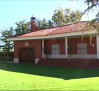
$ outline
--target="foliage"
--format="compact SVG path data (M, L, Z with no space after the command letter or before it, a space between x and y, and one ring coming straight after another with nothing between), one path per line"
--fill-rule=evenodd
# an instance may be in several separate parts
M68 45L68 54L71 54L72 56L73 52L73 45L72 47L69 43Z
M53 16L52 17L53 23L54 21L55 26L60 26L70 24L75 23L80 21L82 16L82 12L78 10L74 11L70 9L63 9L59 8L55 10Z
M45 18L41 20L39 18L37 21L37 27L40 29L44 29L54 27L54 25L52 21L50 20L47 21Z
M86 10L87 11L88 11L94 8L94 7L98 7L99 5L99 0L85 0L85 2L88 6Z
M97 22L93 19L94 20L88 21L87 21L85 26L83 30L83 33L82 40L84 36L84 31L89 31L88 37L89 35L90 39L90 46L92 42L92 38L98 35L99 35L99 23Z
M64 9L56 9L54 12L53 17L52 15L52 20L46 20L45 18L43 19L37 19L37 25L38 29L42 29L51 28L57 26L69 24L73 23L78 22L80 21L82 16L82 12L78 10L74 11L69 9L62 10ZM22 21L16 22L15 25L16 23L15 34L21 34L25 33L30 32L31 28L30 27L30 22L28 22L24 20Z
M0 39L4 44L2 47L4 52L6 53L6 57L8 57L8 54L11 49L13 49L13 44L14 46L13 42L9 41L6 40L7 37L13 36L14 32L13 28L11 27L8 29L3 29L1 32L1 38Z
M41 20L39 18L37 21L37 25L39 29L43 29L47 28L47 22L45 18Z
M12 51L11 50L8 54L9 58L14 58L14 52Z
M44 54L48 54L48 51L46 47L44 47L43 52L44 50Z
M86 26L84 29L84 30L88 30L89 31L90 43L91 45L92 41L92 37L96 36L94 35L99 35L99 12L98 8L99 4L99 0L85 0L85 4L87 5L87 9L83 12L86 13L90 11L93 11L93 13L96 8L97 12L95 19L90 20L92 21L87 21ZM96 30L96 31L95 32L95 30ZM96 34L96 32L97 32L97 33Z
M95 20L94 18L95 21L99 21L99 0L85 0L85 4L87 4L87 9L83 12L85 13L89 11L94 11L96 8L97 12Z
M73 46L70 45L72 44L68 44L68 58L72 58L71 57L73 53Z
M5 52L0 52L0 58L5 58L6 56Z
M14 58L14 52L9 51L8 56L10 58ZM6 53L4 52L0 52L0 58L6 58Z
M25 20L21 21L14 23L16 24L15 33L16 34L21 34L25 33L30 32L30 28L31 30L30 26L30 22L26 22Z
M31 31L31 29L30 25L31 27L30 22L25 21L25 20L22 21L17 22L15 23L16 25L15 32L16 36L17 34L21 34L26 33ZM43 29L50 28L54 26L52 21L48 20L48 22L45 18L41 20L42 19L39 19L37 21L37 25L38 29Z
M50 20L48 20L48 28L50 28L54 27L54 23Z

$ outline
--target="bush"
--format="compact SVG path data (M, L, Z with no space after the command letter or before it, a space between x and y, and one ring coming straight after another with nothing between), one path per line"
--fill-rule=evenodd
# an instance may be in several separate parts
M0 58L5 58L6 56L6 52L0 52ZM14 52L9 52L8 55L9 58L13 58L14 56Z
M8 57L10 58L14 58L14 52L9 52Z
M6 56L5 52L0 52L0 58L2 58L6 57Z

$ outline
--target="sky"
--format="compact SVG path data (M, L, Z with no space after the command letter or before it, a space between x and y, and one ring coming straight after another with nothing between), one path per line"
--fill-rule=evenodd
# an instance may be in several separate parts
M33 15L38 19L44 19L42 18L51 19L52 16L54 12L54 10L58 8L59 7L64 8L62 9L69 8L73 10L77 10L77 9L81 11L85 10L87 7L84 3L83 1L85 0L0 0L0 31L4 28L15 27L15 22L17 22L23 20L30 21L30 17ZM82 21L86 21L91 19L95 17L95 14L91 12L91 13L88 14L90 15L85 14L82 18Z

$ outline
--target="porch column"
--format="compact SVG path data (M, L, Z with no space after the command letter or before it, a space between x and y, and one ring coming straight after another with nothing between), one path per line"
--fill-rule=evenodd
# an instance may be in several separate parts
M44 58L44 39L42 39L42 58Z
M96 40L97 46L97 59L99 59L99 36L97 36L96 38L97 42Z
M67 46L68 40L66 36L65 38L65 55L67 59L68 57L68 44Z

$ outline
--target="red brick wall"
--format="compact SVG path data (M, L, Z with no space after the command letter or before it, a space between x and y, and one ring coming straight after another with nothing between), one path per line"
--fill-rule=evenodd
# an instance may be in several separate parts
M48 50L48 54L51 54L51 45L54 44L59 44L60 46L60 54L63 55L65 54L65 38L63 39L54 39L46 40L44 41L44 45L47 49Z
M25 44L27 42L29 43L29 46L27 47L35 47L35 58L41 58L42 56L41 57L42 53L42 47L41 49L42 45L42 41L40 40L28 40L28 41L15 41L14 44L14 58L19 58L19 52L20 48L25 48L26 47Z
M36 26L35 22L31 21L31 32L36 31L38 31L38 27Z
M93 48L91 44L90 46L90 38L84 38L82 41L82 38L72 38L68 39L68 44L72 46L73 50L73 54L77 54L77 43L87 43L87 54L97 54L97 50L96 41L96 37L92 38L92 44L96 44L95 45Z
M42 58L42 47L41 49L42 45L42 41L40 40L30 40L26 41L15 41L14 44L14 58L19 58L19 50L20 48L24 48L25 46L25 42L28 42L29 44L28 48L29 47L35 47L35 58ZM73 48L73 54L77 54L77 43L87 43L87 49L88 47L87 53L90 54L97 54L97 52L96 47L97 49L96 42L96 38L95 36L92 40L92 44L96 44L95 45L93 48L91 44L90 46L90 42L89 38L84 38L82 41L82 38L68 38L68 44L72 46ZM63 55L65 54L65 39L55 39L57 40L53 39L55 40L51 39L49 40L44 40L44 45L47 49L48 50L48 54L51 54L51 45L54 44L59 44L60 46L60 54Z

